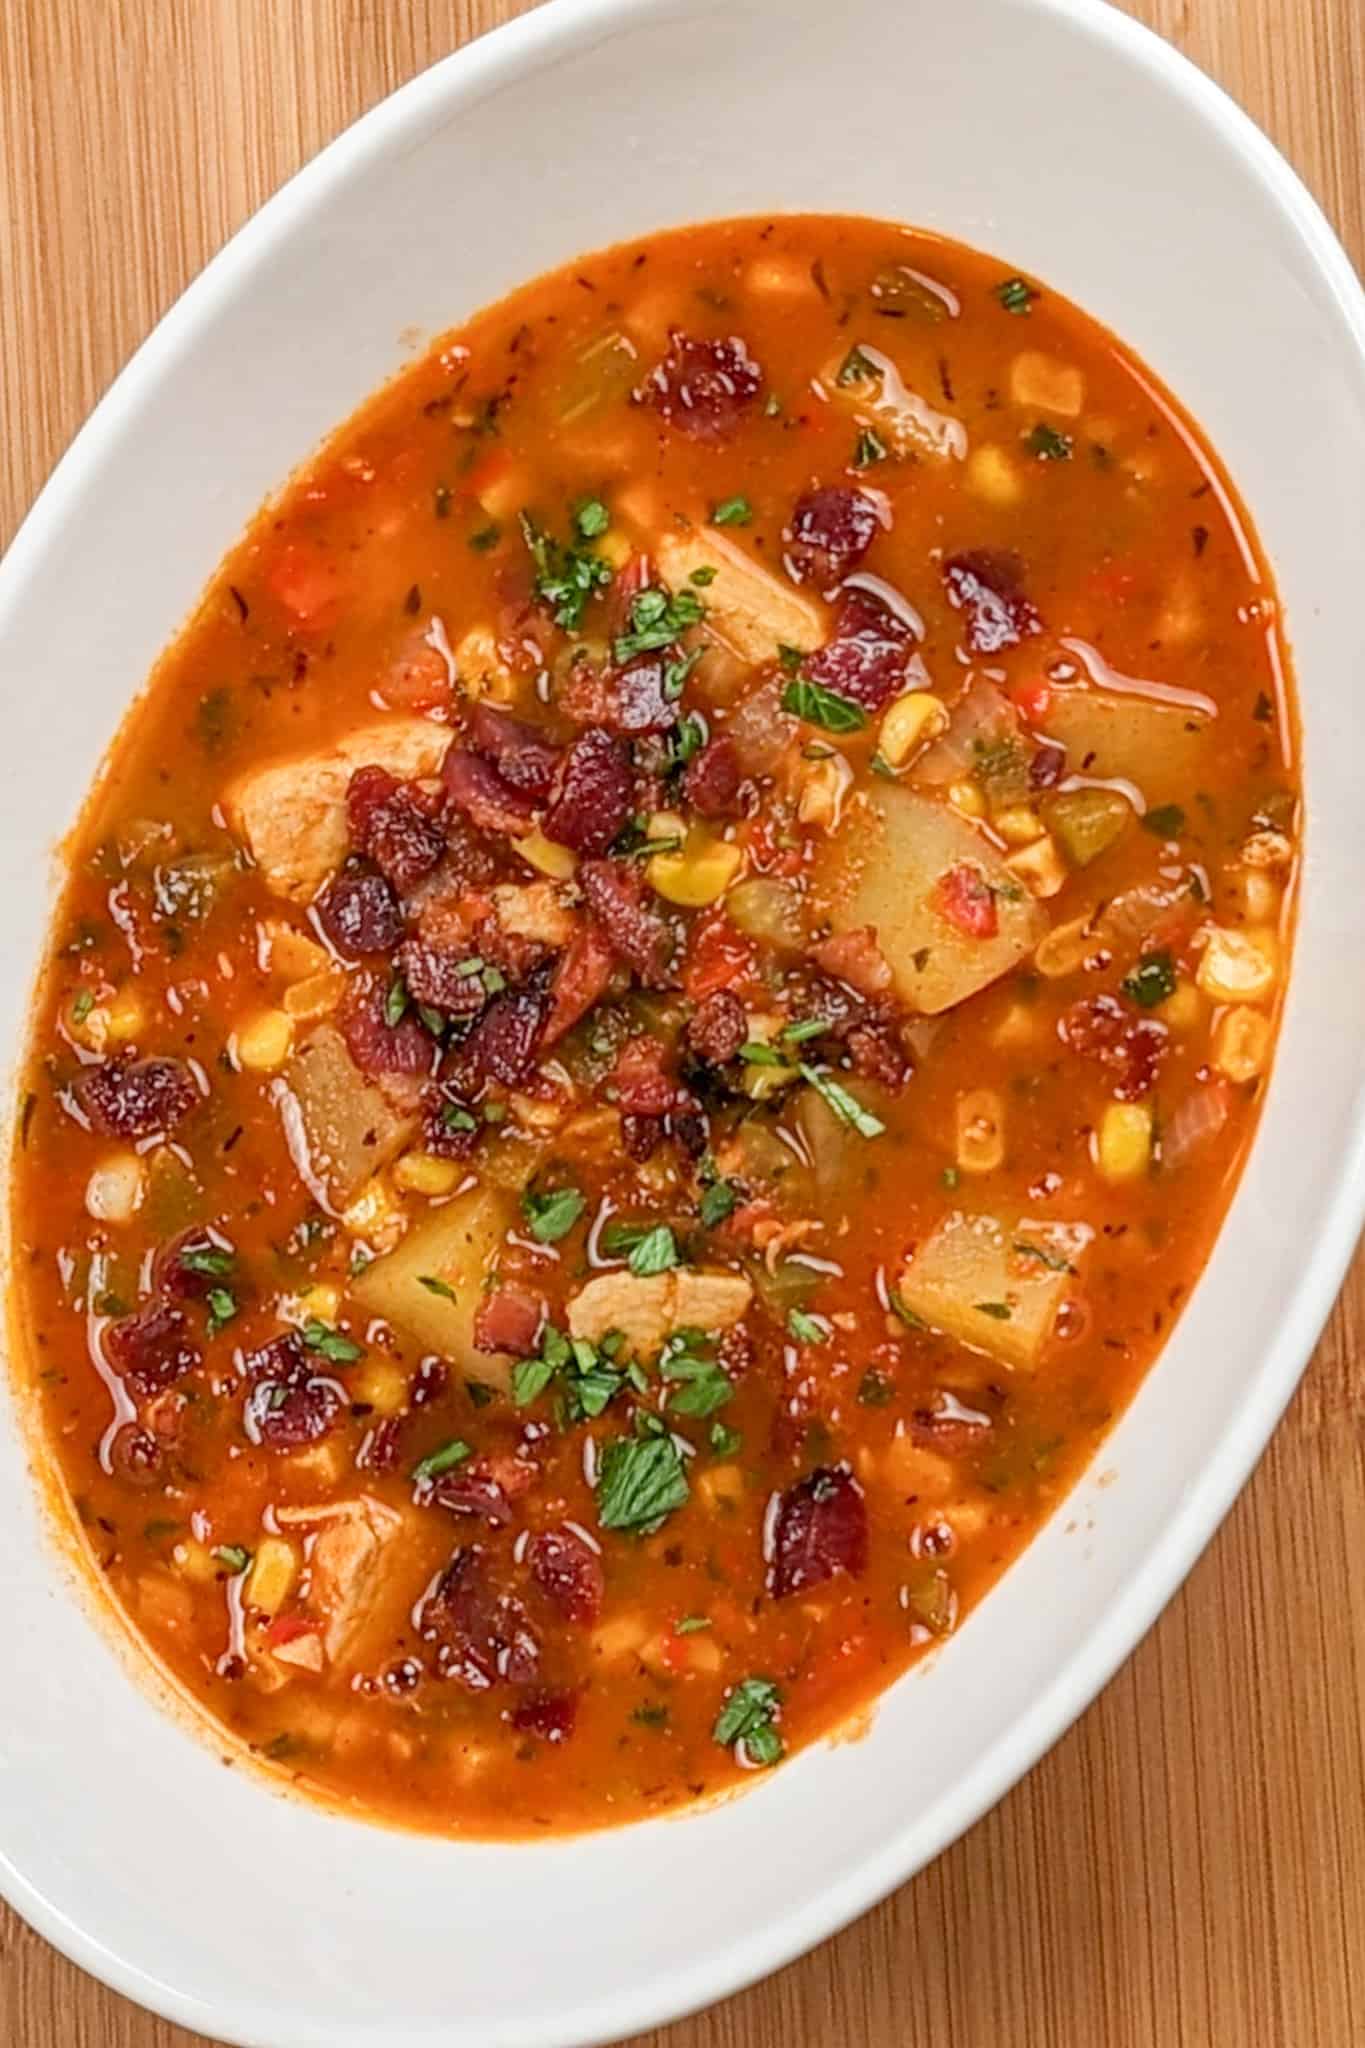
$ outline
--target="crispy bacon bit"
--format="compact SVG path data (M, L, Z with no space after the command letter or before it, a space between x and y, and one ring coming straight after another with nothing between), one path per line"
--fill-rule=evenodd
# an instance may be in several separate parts
M1042 621L1036 609L1022 591L1022 564L1017 556L1007 551L975 550L945 559L942 572L950 603L964 615L966 643L973 654L990 656L999 653L1042 631Z
M151 1057L139 1060L112 1062L86 1069L74 1083L73 1095L93 1128L107 1135L135 1140L175 1129L200 1100L190 1069L180 1060L168 1057Z
M812 947L811 958L822 972L844 982L869 998L882 994L892 985L892 971L878 943L875 928L867 925L847 932L836 934Z
M363 977L353 982L340 1009L338 1022L349 1052L361 1072L372 1077L380 1075L420 1076L432 1072L436 1050L434 1040L409 1010L393 1024L386 1021L387 986L377 978Z
M155 1436L132 1422L118 1429L110 1445L109 1458L114 1476L135 1487L147 1487L155 1484L161 1479L163 1471L163 1451Z
M738 752L734 742L727 734L710 740L687 765L682 778L682 794L687 804L707 819L738 816L742 808L741 796L742 776Z
M762 372L739 336L703 341L673 329L668 352L635 393L636 401L650 406L664 421L695 440L715 440L732 431L761 388Z
M508 1086L516 1086L528 1077L536 1062L540 1038L548 1006L548 997L540 988L527 988L500 994L490 1002L460 1049L461 1063L477 1076L492 1078Z
M672 729L681 714L678 695L669 692L666 674L670 657L664 652L645 653L613 673L609 680L611 703L610 723L617 733L634 736L663 733Z
M536 1693L517 1706L510 1717L515 1730L532 1734L552 1744L566 1742L574 1729L577 1710L577 1696L570 1691Z
M604 1592L604 1572L600 1555L573 1528L562 1526L542 1530L531 1539L527 1552L527 1561L533 1580L567 1621L584 1624L595 1623L600 1613Z
M397 955L398 965L410 994L417 1002L440 1010L453 1017L474 1016L482 1009L487 999L485 987L476 963L479 956L468 942L452 947L443 947L419 935L404 942Z
M194 1338L184 1309L172 1302L154 1298L134 1313L107 1326L102 1342L109 1361L135 1394L144 1398L160 1392L203 1364L203 1353Z
M1066 767L1066 753L1064 748L1052 742L1043 742L1033 753L1029 767L1029 780L1031 788L1038 790L1053 788L1061 779Z
M475 752L491 763L506 784L526 795L542 799L549 794L561 761L561 752L537 727L481 700L476 702L469 718L469 742Z
M289 1330L246 1358L246 1370L253 1383L246 1404L244 1420L249 1437L271 1450L286 1451L302 1448L323 1438L340 1418L345 1405L345 1394L335 1381L316 1375L299 1334Z
M153 1263L152 1280L154 1290L166 1300L203 1299L211 1289L222 1284L222 1278L233 1258L203 1227L192 1227L181 1232L160 1248Z
M624 1114L642 1117L663 1117L671 1109L677 1096L677 1083L668 1070L671 1058L670 1049L661 1040L648 1036L629 1039L620 1049L606 1085Z
M487 1473L462 1467L418 1482L414 1496L418 1505L439 1507L453 1514L473 1516L484 1521L490 1528L506 1527L512 1521L512 1509L505 1490L498 1481Z
M573 742L564 761L557 794L542 823L545 836L591 859L605 854L629 818L633 802L633 776L629 756L620 742L603 730L589 730Z
M391 708L422 712L449 705L451 685L446 659L428 627L415 629L403 643L393 661L376 684L379 697Z
M792 580L799 584L812 580L825 590L838 583L861 562L885 522L877 502L862 490L833 486L808 491L796 502L790 526L784 531L785 565Z
M668 981L668 964L674 947L670 927L648 898L645 881L637 872L607 860L588 862L578 872L578 880L588 905L617 955L631 967L645 987L662 987Z
M1098 1060L1113 1074L1112 1092L1118 1100L1135 1101L1150 1093L1169 1042L1167 1027L1157 1018L1137 1017L1112 994L1100 994L1075 1002L1058 1021L1058 1034L1071 1050Z
M353 845L371 859L400 895L437 867L446 843L439 820L440 798L414 782L400 782L381 766L365 766L352 775L347 794L348 823Z
M727 990L719 989L705 997L686 1026L686 1035L689 1045L701 1058L714 1065L722 1065L735 1058L748 1036L748 1021L743 1005Z
M612 981L616 968L616 956L602 928L590 918L583 923L558 963L550 990L551 1006L542 1041L545 1049L554 1044L581 1019L606 992Z
M401 939L404 927L400 907L387 880L379 873L357 868L345 868L333 879L316 905L317 917L333 947L346 959L354 961L372 954L389 952Z
M545 1314L545 1305L541 1298L516 1285L508 1284L485 1296L477 1308L474 1320L474 1344L479 1351L490 1354L511 1353L525 1356L535 1352Z
M528 833L534 821L537 807L535 799L512 785L488 761L455 743L447 753L440 771L445 792L454 809L469 819L476 828L499 836L519 838Z
M994 937L999 929L998 910L994 893L976 868L964 861L947 870L940 878L935 892L937 907L948 923L965 936L984 939Z
M769 1584L774 1597L781 1598L807 1590L842 1573L857 1578L866 1568L868 1548L867 1514L862 1490L847 1468L820 1467L780 1496L774 1520Z
M804 661L804 673L817 683L873 711L880 708L903 687L915 640L910 625L888 606L866 591L854 587L845 594L837 613L832 638Z
M437 1676L455 1680L474 1692L484 1692L500 1682L522 1685L533 1683L539 1671L539 1643L523 1604L515 1595L498 1589L485 1554L477 1545L457 1550L418 1612L418 1631L431 1650Z

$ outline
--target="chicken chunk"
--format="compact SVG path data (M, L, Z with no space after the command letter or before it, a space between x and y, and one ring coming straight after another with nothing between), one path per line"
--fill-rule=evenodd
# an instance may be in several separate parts
M667 533L656 543L655 554L664 579L675 591L691 587L690 579L699 568L714 572L705 592L707 627L744 661L756 665L774 660L781 645L809 652L821 645L827 635L820 608L767 571L734 542L709 527L684 533Z
M578 923L561 901L559 888L553 882L546 881L527 885L505 884L494 887L491 893L499 924L506 934L540 943L552 949L566 948L575 935Z
M568 1322L571 1335L597 1343L611 1331L620 1331L630 1352L641 1357L656 1356L673 1330L684 1328L712 1332L729 1328L743 1319L752 1303L753 1290L748 1278L732 1272L698 1269L681 1269L644 1277L621 1271L601 1274L586 1284L568 1304Z
M403 1516L371 1496L361 1495L355 1499L276 1510L276 1518L283 1526L319 1524L310 1549L307 1609L322 1625L322 1647L328 1659L335 1660L342 1654L373 1605L386 1549L402 1526Z
M448 730L425 719L394 716L356 730L331 748L266 764L241 776L224 794L224 807L232 830L242 839L273 891L298 903L308 902L347 852L346 793L352 773L361 766L379 765L403 780L435 774L449 743Z

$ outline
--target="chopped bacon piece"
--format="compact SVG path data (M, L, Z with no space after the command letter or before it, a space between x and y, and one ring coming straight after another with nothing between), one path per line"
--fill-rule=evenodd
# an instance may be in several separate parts
M418 1482L414 1497L419 1505L440 1507L450 1513L475 1516L493 1528L505 1527L512 1521L512 1508L504 1488L489 1474L461 1467Z
M836 934L812 947L811 958L822 972L843 981L863 995L874 997L883 993L892 985L892 971L878 943L875 927L866 925L847 932Z
M477 964L478 956L468 942L445 948L420 935L405 941L398 951L398 964L410 993L416 1001L457 1017L477 1015L488 998Z
M886 520L880 505L867 493L859 489L835 486L810 490L799 499L783 538L786 545L785 565L794 582L815 581L823 590L835 585L861 562Z
M577 1709L577 1695L568 1691L536 1693L515 1708L511 1716L512 1726L519 1731L532 1734L552 1744L567 1741L575 1725Z
M672 1058L671 1048L657 1038L643 1035L629 1040L620 1048L607 1083L623 1113L641 1117L661 1117L667 1114L677 1098L677 1084L669 1069Z
M687 1024L686 1035L689 1044L698 1055L712 1065L722 1065L735 1058L748 1036L748 1020L744 1007L732 993L721 988L706 996Z
M109 1461L114 1476L135 1487L147 1487L158 1483L163 1477L164 1455L161 1445L153 1434L133 1423L126 1423L116 1431L109 1448Z
M973 654L994 656L1043 630L1038 612L1022 591L1022 564L1017 556L1006 551L975 550L947 558L941 569L950 603L964 615L966 643Z
M347 792L347 815L352 844L371 859L397 892L403 893L436 868L445 849L445 837L439 820L440 798L417 783L400 781L380 766L364 766L353 773Z
M461 1063L476 1075L490 1077L508 1086L516 1086L526 1079L535 1064L549 999L543 989L527 988L499 994L490 1002L460 1049Z
M265 579L271 592L299 626L322 625L335 609L341 589L341 566L310 543L286 541L266 569Z
M645 987L660 987L666 985L674 937L665 918L651 904L643 877L633 870L607 860L587 862L579 871L578 880L589 908L601 926L614 950L635 972Z
M820 1467L789 1489L779 1499L773 1528L770 1588L777 1599L801 1592L842 1573L857 1578L866 1568L868 1548L867 1514L862 1489L846 1467Z
M323 1438L340 1418L345 1405L345 1394L336 1381L317 1375L299 1334L289 1330L246 1358L245 1365L253 1383L247 1400L244 1419L248 1437L271 1450L288 1451L302 1448Z
M626 735L659 734L670 730L679 721L680 709L678 695L669 691L667 673L670 657L665 651L642 654L609 676L610 712L608 721L616 732Z
M393 661L376 683L377 696L389 707L420 713L449 705L451 694L450 674L445 655L428 628L416 628L403 643Z
M994 893L979 871L968 862L955 864L941 876L935 893L938 908L946 920L965 937L993 938L999 930L998 909Z
M391 1075L418 1076L430 1073L435 1065L436 1043L411 1011L403 1013L395 1024L386 1021L387 988L379 978L364 976L353 981L340 1010L338 1021L350 1055L362 1072L368 1076Z
M73 1095L93 1128L107 1135L135 1140L175 1129L196 1105L200 1097L189 1068L177 1058L151 1057L141 1060L110 1062L84 1070L73 1086Z
M700 921L692 927L683 978L684 993L698 1003L715 990L749 979L755 971L756 950L753 942L739 931L722 911Z
M477 1545L457 1550L418 1611L418 1633L431 1650L437 1676L456 1680L472 1691L485 1692L500 1681L522 1686L534 1682L539 1670L540 1646L523 1603L513 1594L498 1588L485 1553Z
M153 1263L152 1284L157 1293L168 1300L203 1299L214 1286L220 1285L232 1262L232 1253L219 1244L205 1228L192 1226L171 1239L158 1250Z
M572 1528L562 1526L538 1531L527 1548L527 1562L533 1579L567 1621L586 1624L595 1623L600 1613L604 1591L604 1572L601 1556Z
M721 735L710 740L687 765L682 778L682 793L686 802L704 817L719 818L739 815L743 807L741 801L742 775L737 746L728 735Z
M400 906L387 880L381 874L358 868L346 868L336 875L316 904L316 915L333 947L346 959L354 961L373 954L390 952L402 937L404 927Z
M803 671L810 679L869 710L877 710L903 688L914 647L914 632L905 619L870 593L854 587L845 594L836 616L832 638L804 660Z
M132 1314L108 1325L104 1333L104 1349L112 1365L135 1394L143 1398L158 1393L203 1364L203 1354L192 1334L184 1309L172 1302L154 1298Z
M1112 1091L1118 1100L1134 1101L1150 1093L1170 1040L1167 1028L1158 1018L1136 1016L1112 994L1100 994L1075 1002L1058 1020L1059 1037L1075 1052L1098 1059L1113 1074Z
M590 917L583 923L558 963L550 989L551 1007L543 1035L543 1045L547 1048L555 1043L579 1021L608 990L616 970L616 956L604 930Z
M636 400L653 408L664 421L695 440L715 440L732 431L761 388L762 372L739 336L707 340L693 338L674 329L667 355L658 363L635 394Z
M469 819L477 829L501 836L518 838L527 835L534 821L537 807L535 799L513 786L486 760L455 743L446 755L441 768L442 783L453 807Z
M474 1341L476 1349L489 1354L512 1353L524 1356L534 1353L545 1317L545 1304L541 1298L513 1284L508 1284L483 1297L476 1311L474 1321Z
M621 743L603 730L589 730L574 741L564 761L556 796L542 823L545 836L589 858L604 855L629 818L633 806L634 784L630 758Z
M548 740L539 728L480 699L473 707L468 726L469 742L475 752L492 764L504 782L525 795L544 799L549 794L561 761L561 749Z

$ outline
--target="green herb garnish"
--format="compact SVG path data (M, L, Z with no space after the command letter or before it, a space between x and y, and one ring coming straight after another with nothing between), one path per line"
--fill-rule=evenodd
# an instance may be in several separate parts
M749 500L743 495L735 495L718 504L711 513L711 523L716 526L747 525L753 520L753 511Z
M597 1498L599 1524L604 1528L651 1531L688 1499L690 1488L678 1448L669 1435L615 1439L606 1445L601 1460Z
M301 1333L304 1346L335 1364L342 1365L356 1362L365 1355L364 1348L345 1335L314 1317L305 1322Z
M835 733L844 733L862 730L867 725L867 715L861 705L807 677L798 675L783 689L782 708L802 720Z
M1144 956L1121 983L1122 992L1140 1008L1151 1009L1165 1001L1176 991L1176 974L1171 954L1167 951L1158 951Z
M995 296L1005 311L1016 315L1027 314L1032 302L1040 296L1037 290L1020 277L1016 276L1003 281L994 288Z
M780 1690L773 1681L760 1677L750 1677L739 1682L731 1691L714 1725L713 1738L724 1747L735 1747L742 1744L748 1758L758 1766L771 1766L784 1755L784 1745L776 1725L781 1699Z
M800 1067L801 1075L817 1092L836 1115L862 1136L870 1140L884 1133L885 1125L873 1113L865 1109L852 1094L831 1076L816 1069L803 1062Z
M424 1481L438 1477L460 1465L472 1455L471 1446L462 1440L454 1439L421 1460L413 1467L411 1477L416 1481Z
M552 1244L564 1238L581 1216L586 1205L586 1198L576 1187L568 1186L540 1194L527 1190L522 1196L522 1207L531 1234L539 1243Z

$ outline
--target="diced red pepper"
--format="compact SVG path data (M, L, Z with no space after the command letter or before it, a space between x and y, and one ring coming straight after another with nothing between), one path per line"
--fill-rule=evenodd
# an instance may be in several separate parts
M340 576L337 564L306 543L287 541L266 571L266 581L272 593L300 625L315 625L335 609L340 595Z
M747 979L754 972L756 957L754 945L721 913L694 926L682 975L684 991L693 1001L699 1002L711 993Z

